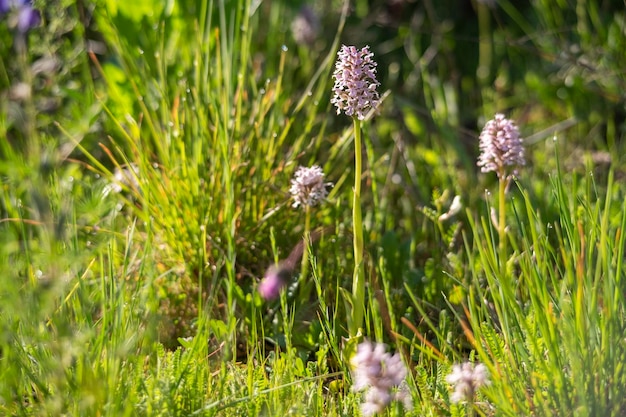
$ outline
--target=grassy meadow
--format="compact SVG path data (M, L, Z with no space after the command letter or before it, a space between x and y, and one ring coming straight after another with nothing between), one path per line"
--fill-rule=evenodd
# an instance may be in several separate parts
M618 0L441 0L325 0L307 3L302 0L136 0L0 0L0 416L355 416L376 414L364 404L379 400L381 416L626 416L626 8ZM368 46L375 62L380 103L361 119L339 112L333 103L337 56L343 45ZM526 160L513 177L480 170L480 134L498 112L517 124ZM298 168L316 165L324 172L320 204L294 206L293 186ZM368 342L384 344L389 355L368 384L356 370ZM387 404L372 387L403 366ZM470 376L464 392L455 377L466 363L485 372L486 380ZM281 286L264 287L275 271Z

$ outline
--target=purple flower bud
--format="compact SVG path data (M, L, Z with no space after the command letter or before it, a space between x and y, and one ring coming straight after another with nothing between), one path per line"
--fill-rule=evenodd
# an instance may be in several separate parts
M525 165L523 141L520 137L518 129L514 122L505 118L503 114L496 114L494 119L487 122L479 138L480 142L479 146L481 152L477 164L483 172L495 171L500 179L504 179L508 178L512 175L517 175L517 171L516 167ZM509 168L514 168L510 174L507 170Z
M285 287L291 275L291 271L283 266L279 265L274 265L268 269L264 277L261 281L257 289L262 298L269 301L276 299L279 295L281 290Z
M18 13L17 28L19 32L24 33L33 28L39 25L41 20L40 15L38 11L29 6L24 6L19 9Z
M9 11L11 6L13 2L12 0L0 0L0 15L4 15L5 14Z
M377 108L379 104L379 95L376 89L380 84L376 79L376 62L372 60L373 55L367 46L358 51L354 46L343 46L339 52L333 77L335 81L333 88L334 95L331 101L337 108L337 115L343 111L348 116L355 116L360 120L364 120L368 110Z
M30 0L0 0L0 16L4 15L11 12L15 12L9 16L8 20L9 22L9 27L16 28L20 33L25 33L32 28L38 26L41 20L40 12L34 9L33 9Z

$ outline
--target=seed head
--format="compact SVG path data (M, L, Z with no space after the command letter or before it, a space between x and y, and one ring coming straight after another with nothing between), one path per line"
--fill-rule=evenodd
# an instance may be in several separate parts
M333 184L324 182L324 174L320 166L315 165L309 168L299 167L296 171L294 177L291 182L290 192L294 200L293 207L304 206L316 206L320 201L325 199L328 194L326 187Z
M450 398L451 402L456 403L463 401L472 400L477 390L482 387L490 384L487 367L483 364L477 364L476 366L468 361L462 364L457 364L453 366L452 371L446 378L446 381L454 387L454 391Z
M347 116L356 116L360 120L364 120L369 109L376 108L379 104L379 95L376 89L380 84L376 79L376 62L372 60L373 54L367 46L358 51L355 46L343 46L339 52L333 77L335 81L333 88L334 95L331 101L337 108L337 115L343 111Z
M517 166L525 166L525 161L523 141L520 137L518 129L514 122L505 118L503 114L496 114L494 119L489 121L485 126L480 135L480 142L479 147L481 152L477 164L483 172L495 171L500 179L508 179L513 175L517 175ZM513 169L510 173L508 171L509 167Z

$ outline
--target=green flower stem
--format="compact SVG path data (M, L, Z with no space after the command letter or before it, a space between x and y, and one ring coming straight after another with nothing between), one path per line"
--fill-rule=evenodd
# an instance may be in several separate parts
M475 393L472 393L472 395L470 399L468 400L467 409L467 417L473 417L475 416L474 401L474 397Z
M501 266L503 269L505 264L506 250L506 213L505 209L506 203L505 198L508 181L505 177L500 177L499 182L499 214L498 225L499 243L499 247L501 258Z
M497 226L499 238L498 247L499 287L500 302L503 303L502 315L502 319L507 327L509 324L509 315L508 310L504 305L509 301L514 299L512 288L509 280L507 276L507 247L506 224L506 191L509 180L504 175L500 175L499 180L498 205L499 203L498 222Z
M356 336L363 323L365 300L365 289L363 255L363 228L360 203L361 187L362 156L361 147L361 134L360 121L354 116L355 160L355 181L353 197L353 235L354 257L355 266L354 269L352 289L353 293L352 319L349 328L351 336Z
M305 223L303 239L303 249L301 266L300 283L301 286L306 287L305 282L306 277L308 273L309 259L309 252L311 243L310 236L310 226L311 210L309 205L305 205Z

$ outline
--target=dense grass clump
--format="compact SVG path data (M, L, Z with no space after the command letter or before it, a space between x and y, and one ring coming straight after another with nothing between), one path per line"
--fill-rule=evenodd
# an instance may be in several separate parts
M156 2L0 0L0 266L0 415L232 415L621 416L626 408L626 319L624 271L626 200L624 148L626 15L620 2L575 1L563 6L544 0L519 5L510 1L425 2L395 1L256 2L249 0Z

